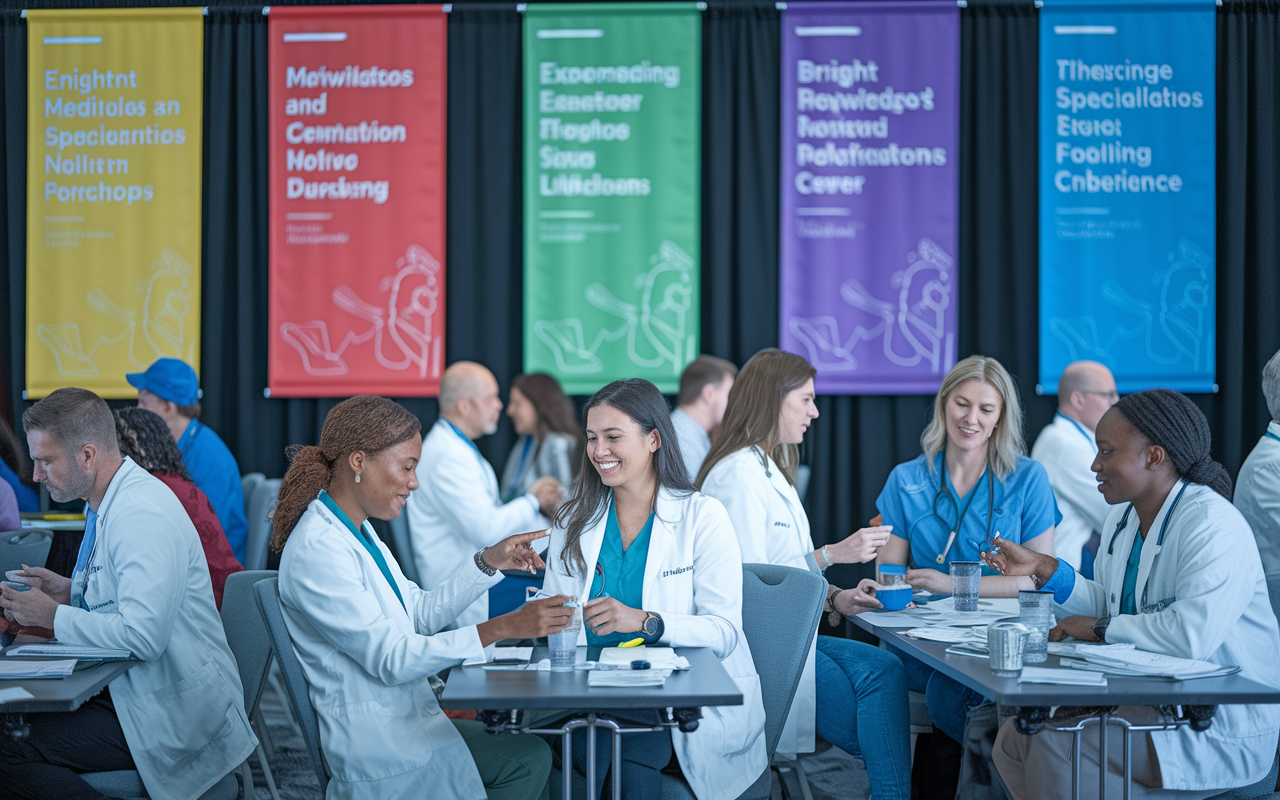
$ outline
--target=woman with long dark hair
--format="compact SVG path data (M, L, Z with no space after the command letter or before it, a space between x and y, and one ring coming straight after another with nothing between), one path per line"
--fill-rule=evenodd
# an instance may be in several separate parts
M1212 458L1210 430L1205 416L1188 397L1168 389L1153 389L1126 396L1103 415L1096 429L1098 452L1092 465L1102 494L1111 507L1102 534L1093 580L1082 577L1066 562L1000 538L986 560L1004 575L1028 577L1039 587L1054 592L1058 622L1049 638L1101 642L1238 669L1242 676L1262 685L1280 686L1280 637L1256 543L1249 525L1231 502L1232 481L1224 467ZM1134 797L1197 800L1261 781L1273 766L1280 723L1280 706L1240 704L1219 706L1208 729L1135 732L1123 755ZM1051 729L1071 728L1072 720L1060 717L1037 736L1021 735L1010 721L1000 729L993 752L995 764L1014 800L1053 800L1070 796L1073 735ZM1097 737L1087 735L1074 741L1088 770L1107 763L1108 794L1118 796L1122 790L1120 737L1112 737L1107 758L1100 758ZM1128 706L1112 713L1134 723L1152 722L1152 708ZM1080 785L1093 798L1098 773L1081 776Z
M705 708L697 731L628 734L623 751L622 779L627 798L655 799L661 796L661 771L674 757L698 800L738 797L767 768L759 681L742 627L742 561L730 521L720 502L696 492L689 483L664 398L651 382L636 379L612 382L596 393L585 406L586 449L572 497L558 513L547 553L546 591L584 598L581 645L612 645L636 639L661 646L711 647L743 694L743 705ZM597 748L597 794L604 782L610 748L602 741ZM657 718L637 713L632 721L654 723Z
M153 412L134 406L113 411L121 454L128 457L168 486L182 504L199 535L208 566L215 603L220 610L227 575L244 570L237 561L209 499L194 483L184 464L181 452L177 447L164 420Z
M546 373L519 374L513 379L506 410L518 436L511 450L502 475L500 494L503 504L527 492L538 479L545 476L553 477L564 487L570 486L574 475L573 465L581 447L582 431L576 420L573 402L564 393L558 381Z
M806 513L794 485L799 443L818 412L814 403L814 369L804 357L777 349L765 349L753 356L741 370L730 392L720 434L703 464L698 479L702 492L723 502L733 523L744 561L775 564L821 572L834 563L859 563L874 560L877 548L889 539L889 526L863 528L841 541L815 549ZM777 751L790 756L815 750L815 732L852 755L865 759L873 798L906 800L910 795L909 713L904 665L891 652L860 642L837 637L815 636ZM840 597L840 609L860 604L864 610L882 605L869 595L870 581ZM830 586L829 598L835 600L841 589Z
M477 624L446 630L460 612L502 578L500 570L541 568L543 564L529 544L546 532L519 534L476 552L472 561L430 593L405 578L394 557L368 524L368 518L395 519L418 484L415 471L422 443L418 418L385 397L359 396L339 403L327 415L318 446L295 447L292 463L282 482L273 523L272 549L280 553L279 593L286 624L306 677L319 721L321 746L332 773L328 797L369 798L430 795L478 800L524 800L542 795L551 767L549 747L535 736L488 736L478 722L450 720L442 714L428 677L483 653L483 648L501 639L541 637L564 627L572 615L565 596L531 602L517 611Z

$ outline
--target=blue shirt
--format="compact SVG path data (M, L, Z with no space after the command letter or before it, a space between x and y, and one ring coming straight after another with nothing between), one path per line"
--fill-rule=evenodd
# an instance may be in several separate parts
M1144 540L1139 529L1135 534L1134 542L1126 564L1126 569L1123 581L1119 614L1137 615L1137 606L1135 597L1136 589L1136 581L1140 565Z
M32 488L23 483L19 477L4 461L0 459L0 478L11 485L15 494L20 512L34 512L40 510L38 493Z
M989 481L985 474L966 496L957 500L945 472L944 453L935 455L935 469L930 472L923 454L894 468L876 503L884 524L893 526L893 534L907 540L910 546L909 566L948 572L950 561L978 561L987 537L989 519L992 538L997 534L1011 542L1022 544L1038 536L1062 520L1044 466L1030 458L1018 456L1014 471L1001 480L994 480L995 499L989 504ZM942 565L936 561L961 513L965 512L955 540ZM995 571L984 565L983 575L995 575ZM944 480L947 486L947 494L941 492Z
M187 469L193 478L195 485L206 494L220 522L237 560L244 564L247 535L247 522L239 468L235 457L217 434L198 420L192 419L177 443Z
M608 596L631 608L638 609L643 608L643 585L654 516L652 512L641 531L624 552L622 545L622 537L614 506L610 503L604 536L591 588L590 599ZM633 632L623 633L619 632L598 636L587 627L587 641L589 646L611 646L637 638L640 634Z

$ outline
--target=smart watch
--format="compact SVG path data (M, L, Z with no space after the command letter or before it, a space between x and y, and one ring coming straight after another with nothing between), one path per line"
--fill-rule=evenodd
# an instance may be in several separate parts
M665 627L662 618L655 613L646 611L646 617L641 630L646 639L653 641L660 639Z
M1105 637L1107 629L1111 620L1111 615L1098 618L1095 622L1092 627L1093 632L1098 641L1105 643Z

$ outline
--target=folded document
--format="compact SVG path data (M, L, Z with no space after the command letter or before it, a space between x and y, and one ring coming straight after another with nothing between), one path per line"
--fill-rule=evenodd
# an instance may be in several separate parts
M4 650L6 656L52 656L64 658L87 660L110 661L128 660L133 656L129 650L107 648L52 642L44 642L10 646Z
M1080 671L1068 669L1024 666L1018 678L1018 683L1030 683L1105 687L1107 683L1107 677L1101 673Z
M50 661L12 661L0 662L0 680L48 679L68 677L72 674L77 663L75 659Z

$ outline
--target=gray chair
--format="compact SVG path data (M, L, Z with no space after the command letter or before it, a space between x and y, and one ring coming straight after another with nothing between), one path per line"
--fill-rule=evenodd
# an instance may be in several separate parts
M410 581L420 585L407 518L408 512L406 507L397 518L389 522L396 559L403 573Z
M809 644L817 632L828 582L807 570L764 564L743 564L743 628L761 684L761 695L765 713L765 741L767 755L771 763L786 719L789 713L809 651ZM801 781L802 792L808 796L807 780L798 762L771 765L741 796L739 800L766 800L770 797L773 769L795 768ZM692 792L683 780L664 775L662 789L663 800L693 800Z
M0 533L0 575L7 571L21 569L23 564L40 568L45 565L52 541L52 532L43 530L31 529Z
M246 498L249 510L247 514L248 530L247 535L244 566L246 570L256 571L265 569L267 562L267 551L270 537L271 525L268 517L276 505L281 479L264 479L254 490L252 499Z
M255 472L242 475L241 483L242 487L242 496L245 507L246 520L250 512L250 505L254 490L262 481L266 480L265 474L260 472Z
M146 792L139 775L135 770L88 773L80 775L92 788L109 798L120 800L149 800L149 796ZM236 800L247 795L242 789L241 779L235 772L225 776L201 796L199 800Z
M273 577L258 581L254 587L254 592L271 641L272 651L280 667L294 717L299 725L323 794L331 776L321 750L318 720L310 700L306 677L294 651L281 608L278 591L278 578Z
M280 800L271 769L267 750L270 746L269 733L259 710L259 704L271 665L271 641L253 592L253 587L258 581L278 576L276 571L261 570L236 572L228 576L224 590L221 616L228 644L236 660L244 692L245 708L259 741L256 751L272 800ZM248 766L246 761L245 785L251 785L251 777L247 774Z

